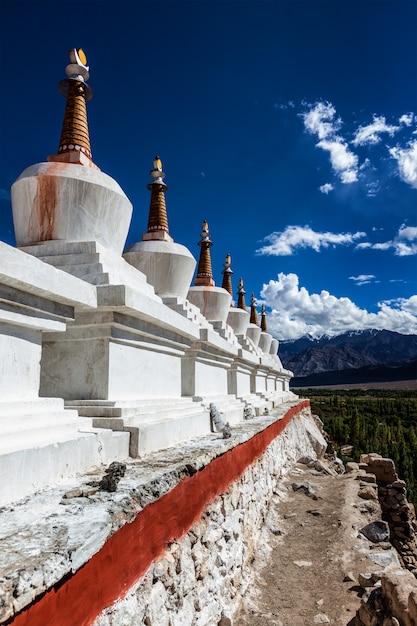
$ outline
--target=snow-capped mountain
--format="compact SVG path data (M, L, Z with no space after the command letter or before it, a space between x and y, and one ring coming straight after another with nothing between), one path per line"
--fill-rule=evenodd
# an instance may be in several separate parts
M406 335L386 330L373 330L349 331L339 335L330 337L328 335L317 338L308 335L296 340L280 342L279 354L284 366L294 372L295 376L300 377L326 372L345 370L384 365L405 363L417 358L417 335Z

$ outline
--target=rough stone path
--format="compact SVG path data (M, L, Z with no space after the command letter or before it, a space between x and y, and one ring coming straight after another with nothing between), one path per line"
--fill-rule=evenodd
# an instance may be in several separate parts
M283 483L283 494L276 496L265 527L261 550L257 553L253 562L253 583L246 593L240 613L234 622L234 626L306 626L317 624L352 625L354 616L360 604L360 588L357 582L359 573L379 569L367 557L362 539L358 538L358 529L376 517L363 509L364 501L358 497L359 484L355 473L334 476L318 475L303 465L297 464ZM294 491L291 484L305 482L312 487L310 491L316 490L317 500L308 495L301 489Z

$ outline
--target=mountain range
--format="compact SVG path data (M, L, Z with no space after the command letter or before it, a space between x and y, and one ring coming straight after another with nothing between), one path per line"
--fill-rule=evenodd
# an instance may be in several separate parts
M307 335L296 340L280 341L279 354L284 367L294 372L293 386L371 382L379 382L395 380L415 380L417 376L417 335L406 335L386 330L349 331L336 336L324 336L317 338Z

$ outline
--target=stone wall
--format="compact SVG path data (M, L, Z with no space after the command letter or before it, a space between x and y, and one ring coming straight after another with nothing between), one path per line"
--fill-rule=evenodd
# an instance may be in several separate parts
M0 580L0 622L20 626L44 626L48 623L64 626L88 626L153 624L216 625L232 616L251 578L250 564L274 493L279 492L281 479L300 457L320 457L325 451L326 443L306 401L295 401L280 405L271 415L251 419L231 428L231 438L224 439L218 432L139 459L126 461L126 472L114 493L90 488L103 474L90 473L63 491L61 487L42 492L4 511L2 517L0 564L3 574ZM30 537L30 555L21 548Z
M246 469L238 480L206 507L201 518L184 537L170 544L162 558L153 563L141 580L128 592L125 598L106 610L95 622L95 626L114 626L140 624L151 626L217 626L223 617L232 618L251 578L250 563L256 549L273 494L279 493L280 480L297 459L307 454L316 456L315 448L324 451L323 439L308 412L293 419L282 435L275 439L260 458Z
M390 530L390 541L398 552L405 567L417 577L417 522L414 507L406 498L406 484L403 480L399 480L394 463L391 459L382 458L377 454L362 455L361 460L366 468L367 472L375 476L378 487L378 497L382 512L382 519L388 523Z
M170 542L161 558L157 559L124 597L103 612L96 620L96 626L145 624L150 625L217 625L222 616L232 616L250 580L250 564L273 493L279 489L280 480L297 459L307 454L314 455L324 449L324 443L319 431L309 414L309 409L305 409L289 422L283 433L272 442L261 456L245 469L238 479L206 506L198 522L193 524L183 537ZM133 559L136 546L131 545ZM190 492L190 506L194 498ZM125 563L127 569L133 564Z
M373 580L363 580L364 591L360 608L357 614L355 626L417 626L417 556L416 539L417 523L413 505L406 500L406 483L398 478L394 462L377 454L362 455L359 467L367 471L367 476L376 482L378 498L381 509L382 519L389 526L389 540L398 553L403 569L392 565Z

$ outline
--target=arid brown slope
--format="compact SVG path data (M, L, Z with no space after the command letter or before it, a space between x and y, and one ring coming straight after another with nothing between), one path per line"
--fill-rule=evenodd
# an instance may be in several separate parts
M253 563L254 575L253 584L246 594L240 614L233 626L305 626L321 623L347 626L353 619L360 604L360 588L357 583L359 574L381 569L367 558L362 539L358 538L358 530L370 521L379 517L378 502L370 501L366 503L358 497L359 483L355 473L334 476L314 475L306 466L298 464L284 482L284 496L277 496L265 528L264 547L256 556ZM306 482L316 490L317 500L307 496L303 490L293 491L291 484Z

